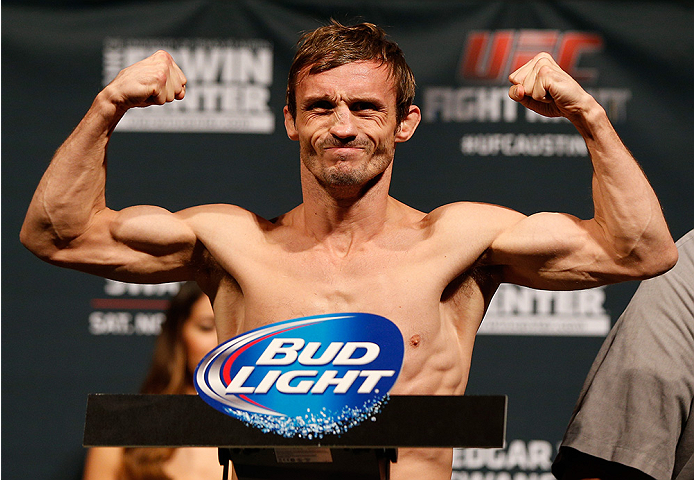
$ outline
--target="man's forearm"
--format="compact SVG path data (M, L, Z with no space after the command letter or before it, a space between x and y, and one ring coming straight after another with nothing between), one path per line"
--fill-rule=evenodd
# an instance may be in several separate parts
M66 247L75 239L86 233L96 218L96 214L105 209L106 151L109 139L118 122L129 108L161 104L184 98L186 78L169 54L163 51L158 52L122 70L110 84L101 91L78 126L58 150L40 182L29 207L20 236L22 241L32 252L47 260L57 251ZM100 241L109 241L108 220L97 231Z
M618 260L634 266L638 270L643 270L643 276L650 276L666 271L676 263L677 253L657 197L641 168L625 146L610 123L604 109L593 99L585 110L571 120L584 138L593 163L593 181L594 220L600 228Z
M109 100L107 92L102 92L96 98L86 115L68 138L57 151L38 185L27 212L20 236L22 243L39 256L45 257L54 249L63 247L86 230L94 214L105 207L106 157L106 150L110 136L122 114Z

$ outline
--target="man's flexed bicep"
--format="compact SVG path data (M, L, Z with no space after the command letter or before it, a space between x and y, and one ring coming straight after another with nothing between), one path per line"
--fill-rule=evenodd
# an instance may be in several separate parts
M494 258L502 254L501 264L509 265L509 275L530 282L539 281L541 288L574 288L618 281L642 279L662 273L673 266L677 258L677 252L656 195L639 165L622 142L599 103L572 78L547 53L541 53L510 75L511 86L509 96L531 110L550 117L562 116L571 121L585 141L593 167L592 189L594 218L587 220L579 220L569 215L544 213L529 217L513 227L494 242Z
M21 242L37 256L52 263L118 279L132 279L138 281L166 281L169 276L180 277L181 271L195 244L195 236L179 217L156 207L136 207L117 212L107 208L104 194L106 185L106 151L111 136L118 122L130 108L164 104L184 97L186 78L168 53L161 51L124 69L97 96L83 119L57 151L39 183L28 209L20 235Z
M502 266L503 275L502 281L540 289L559 290L587 288L624 281L650 277L656 273L644 269L643 262L624 253L616 247L617 242L595 219L582 220L568 214L543 212L522 218L516 222L508 224L492 243L482 259L484 263Z
M136 206L117 211L106 208L93 215L90 224L79 236L52 246L44 246L37 254L44 260L56 265L122 281L155 283L191 279L195 254L198 243L194 231L181 217L162 208L153 206Z

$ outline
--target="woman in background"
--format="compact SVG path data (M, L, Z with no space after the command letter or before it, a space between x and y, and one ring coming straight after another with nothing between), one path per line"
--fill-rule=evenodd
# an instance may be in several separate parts
M140 392L144 394L196 394L193 379L195 368L201 359L218 344L212 307L208 298L199 288L195 282L186 282L171 300L161 332L156 341L151 366ZM168 448L142 448L96 447L89 450L85 463L83 480L218 480L222 478L223 470L218 461L216 448L194 447Z

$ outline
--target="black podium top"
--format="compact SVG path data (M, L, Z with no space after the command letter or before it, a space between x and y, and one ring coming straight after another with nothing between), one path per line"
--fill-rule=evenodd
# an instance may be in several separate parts
M196 395L158 395L90 394L88 398L83 444L87 447L101 446L157 447L206 446L240 448L263 448L309 446L344 448L441 447L461 447L502 448L505 440L507 398L503 396L392 396L373 420L368 420L339 435L326 435L321 438L288 438L272 433L265 433L211 407Z

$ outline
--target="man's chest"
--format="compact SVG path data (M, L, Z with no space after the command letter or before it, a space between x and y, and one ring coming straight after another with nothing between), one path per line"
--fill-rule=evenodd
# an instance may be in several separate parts
M388 316L400 311L412 311L436 307L445 286L430 264L418 258L414 252L372 251L357 252L341 258L320 251L286 252L270 249L257 257L235 277L242 293L247 313L263 312L263 316L273 316L273 321L319 314L352 311L369 312Z
M306 316L345 312L362 312L382 315L396 322L399 326L424 324L438 321L446 298L451 296L449 285L467 276L482 250L472 242L453 248L451 242L442 241L430 231L412 228L400 228L364 243L353 243L342 250L326 243L321 243L292 231L285 234L281 230L261 233L253 232L243 235L209 235L204 242L216 269L226 281L221 281L217 290L223 300L215 303L216 312L222 304L230 306L224 317L232 317L236 320L229 323L242 331L279 321Z
M446 256L415 245L405 249L365 248L340 257L319 248L294 250L274 244L226 260L224 256L219 263L225 273L215 301L215 310L220 338L227 339L246 331L277 322L315 315L354 312L376 314L394 321L405 339L407 364L428 361L447 365L460 355L461 337L466 345L471 342L482 317L485 303L471 269L474 259L470 259L470 268L456 274ZM405 371L408 375L414 375L408 367Z

